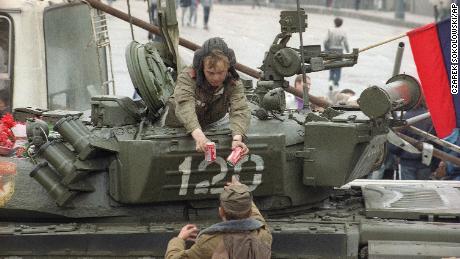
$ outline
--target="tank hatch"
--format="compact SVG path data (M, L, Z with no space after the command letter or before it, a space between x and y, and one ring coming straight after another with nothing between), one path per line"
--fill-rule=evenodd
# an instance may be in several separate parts
M427 186L417 185L413 186L403 185L367 185L362 187L363 195L365 199L366 216L370 217L408 219L426 219L430 220L439 219L458 219L460 212L460 192L458 188L450 187Z
M125 54L128 69L133 85L138 93L142 98L148 108L154 117L158 117L162 108L164 107L167 101L172 94L174 89L174 81L170 71L165 65L158 51L152 43L143 44L133 41L127 46Z

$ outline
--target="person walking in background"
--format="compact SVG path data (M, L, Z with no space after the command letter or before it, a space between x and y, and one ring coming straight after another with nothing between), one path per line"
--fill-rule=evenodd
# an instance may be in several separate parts
M204 19L204 29L208 30L209 28L208 24L209 20L210 13L212 6L212 0L201 0L201 3L203 7Z
M150 23L156 26L159 26L158 15L157 0L145 0L148 1L148 5L149 17ZM162 40L162 36L158 36L150 32L148 32L148 39L151 40L156 41L160 41Z
M180 5L182 10L181 23L183 27L184 25L184 21L187 11L191 12L190 11L191 7L191 0L180 0ZM189 27L190 23L190 22L188 22L187 24Z
M256 5L259 9L261 6L259 0L253 0L252 3L252 9L256 8L255 7Z
M445 19L449 17L450 15L450 4L455 2L457 1L447 0L430 0L430 2L433 6L434 16L435 21L437 22Z
M150 23L156 25L158 25L158 21L157 4L157 0L147 0L149 1L150 13Z
M193 26L196 26L197 20L197 9L199 4L199 0L191 0L190 12L189 19L189 24Z
M344 30L341 27L343 23L343 19L337 17L334 20L335 27L328 30L327 37L324 43L324 47L326 51L332 51L338 53L342 55L344 48L346 52L349 52L348 40ZM330 90L332 91L333 86L338 88L341 75L341 68L335 68L330 70L330 74L329 78L330 82Z
M439 20L439 11L437 6L436 3L433 7L434 11L434 16L435 22L438 22Z
M358 11L359 10L361 1L359 0L355 0L354 3L355 1L354 5L355 3L355 10Z

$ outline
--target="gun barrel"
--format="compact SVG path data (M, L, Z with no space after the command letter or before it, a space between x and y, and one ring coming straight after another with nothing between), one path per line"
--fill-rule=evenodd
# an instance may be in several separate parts
M405 111L410 109L419 103L421 96L420 84L418 82L415 78L407 75L400 74L392 77L387 82L385 87L372 86L363 91L358 100L358 104L360 105L360 109L370 118L376 118L385 116L388 112L399 110Z
M324 70L328 70L333 68L350 67L355 65L357 63L353 60L339 60L341 61L336 61L333 63L329 64L325 64L324 66Z
M402 60L403 55L405 47L405 46L404 42L399 42L396 54L395 61L394 65L393 72L392 76L399 74Z

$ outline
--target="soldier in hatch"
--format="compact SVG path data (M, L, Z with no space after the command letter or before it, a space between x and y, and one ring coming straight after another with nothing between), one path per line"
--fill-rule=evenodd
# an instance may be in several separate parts
M206 143L210 141L203 132L203 129L229 120L229 124L233 139L232 142L232 148L241 147L244 155L248 153L248 149L243 142L246 133L249 127L251 113L244 92L244 88L235 69L236 59L234 53L221 38L216 37L205 41L202 47L195 52L193 60L193 66L185 68L178 76L175 88L174 93L168 104L169 108L165 123L168 126L176 127L182 125L186 128L187 132L191 134L195 141L197 151L204 152Z
M198 230L196 225L192 224L188 224L182 228L178 236L170 240L168 246L166 253L165 258L169 259L184 258L198 258L202 259L209 258L233 258L256 259L268 259L271 255L272 236L264 219L255 205L252 200L252 196L247 186L241 183L233 177L232 182L227 184L220 196L219 215L223 221L213 225L203 230L197 235ZM186 249L185 240L195 240L196 237L196 242L190 249Z

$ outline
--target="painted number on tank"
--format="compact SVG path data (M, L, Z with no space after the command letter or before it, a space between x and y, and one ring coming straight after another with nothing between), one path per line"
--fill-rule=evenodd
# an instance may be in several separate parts
M216 184L226 178L228 171L228 167L226 162L224 158L217 156L215 163L220 166L220 173L214 176L209 180L204 180L196 184L194 191L194 194L219 194L224 189L221 187L215 187ZM259 173L264 170L264 161L262 157L255 154L251 154L251 155L244 157L242 161L234 168L234 172L239 173L242 171L243 165L249 161L255 162L256 168L256 172L253 177L252 183L248 185L249 189L253 192L262 182L262 173ZM179 166L178 169L182 174L181 181L181 185L179 191L179 195L186 195L188 191L189 183L191 172L192 157L188 155L184 160ZM198 171L201 172L205 171L210 164L203 159L198 166Z

